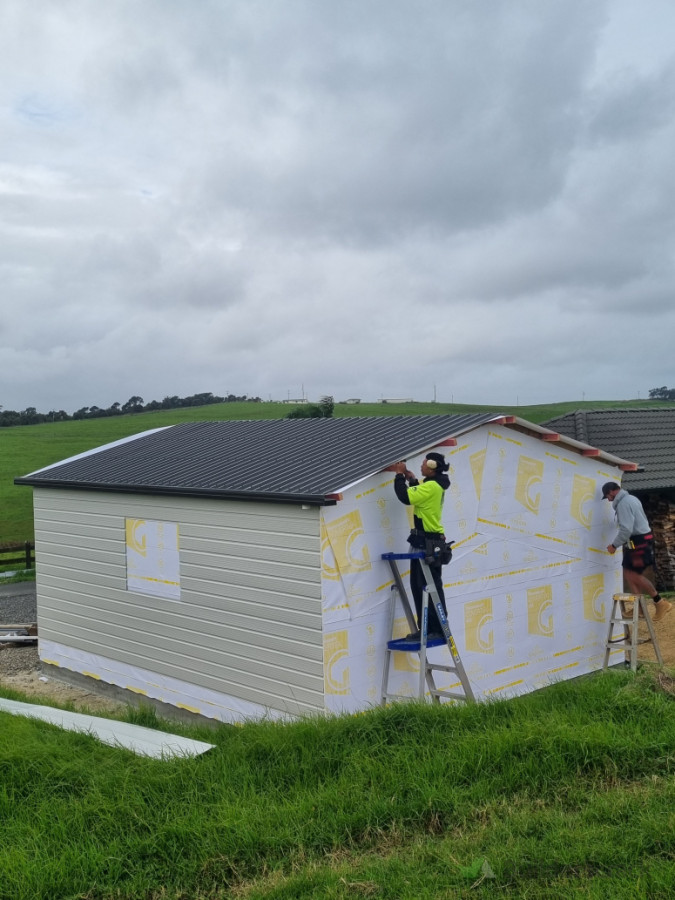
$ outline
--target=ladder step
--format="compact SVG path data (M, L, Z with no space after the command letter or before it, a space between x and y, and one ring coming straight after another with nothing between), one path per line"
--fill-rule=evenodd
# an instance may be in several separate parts
M464 701L468 700L467 699L466 695L438 689L429 692L432 696L442 697Z
M415 652L421 650L421 642L418 640L409 640L404 638L389 640L387 644L388 649L395 651L410 652ZM442 646L448 646L444 637L427 639L427 648Z
M446 672L451 673L458 673L459 671L455 666L427 663L427 669L429 670Z
M382 694L383 699L392 700L406 700L410 701L419 699L416 696L407 694L387 693Z
M392 560L401 560L424 559L426 555L424 551L411 551L413 552L401 553L385 553L381 554L381 559L389 561Z

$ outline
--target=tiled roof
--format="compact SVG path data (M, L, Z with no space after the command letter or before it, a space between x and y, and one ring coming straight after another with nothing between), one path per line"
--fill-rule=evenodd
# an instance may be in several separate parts
M641 471L625 473L622 482L629 490L639 491L675 488L675 406L671 408L579 410L551 420L545 425L555 431L639 463Z
M47 487L64 487L114 491L181 494L249 499L289 500L313 503L329 502L329 496L399 460L431 448L448 437L461 434L499 417L492 413L455 416L413 416L206 422L182 424L137 436L16 479L16 483Z

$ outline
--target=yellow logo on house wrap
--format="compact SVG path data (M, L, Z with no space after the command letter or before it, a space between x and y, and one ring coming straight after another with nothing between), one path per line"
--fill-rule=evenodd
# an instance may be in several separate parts
M585 504L593 502L596 492L596 483L594 479L576 474L574 476L570 510L572 517L586 528L590 530L592 519L592 506L585 512L583 508Z
M322 570L324 577L338 581L341 575L367 571L371 569L368 547L364 544L359 551L357 547L357 541L364 536L363 522L359 511L355 510L331 522L323 524L321 532ZM332 550L333 564L328 561Z
M602 596L605 589L603 573L599 573L582 577L582 587L584 610L584 618L591 621L604 622L606 609L604 600L598 601Z
M476 652L493 654L494 650L494 635L492 626L493 614L492 597L488 597L477 600L464 603L465 641L467 650Z
M515 492L515 499L531 512L538 514L540 503L540 492L536 487L542 482L544 470L544 461L521 455L519 459Z
M478 499L480 500L483 475L486 455L486 450L484 449L476 453L472 454L469 458L476 494Z
M347 630L324 634L324 688L326 694L335 695L341 695L348 694L350 689L350 668L345 664L349 656L349 636Z
M552 613L553 605L553 594L551 585L527 589L528 627L528 633L550 637L554 637L553 617Z
M140 555L145 557L147 554L147 536L144 530L146 524L146 520L140 520L127 518L125 522L126 542L126 546Z

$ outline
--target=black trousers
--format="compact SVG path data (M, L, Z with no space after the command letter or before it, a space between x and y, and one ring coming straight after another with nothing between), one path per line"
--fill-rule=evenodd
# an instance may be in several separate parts
M422 613L423 593L426 586L426 580L423 573L420 560L412 559L410 570L410 585L417 615L418 627L421 631L422 625ZM447 611L444 593L441 566L429 566L433 580L447 618ZM433 632L443 633L435 608L433 599L429 596L428 633Z

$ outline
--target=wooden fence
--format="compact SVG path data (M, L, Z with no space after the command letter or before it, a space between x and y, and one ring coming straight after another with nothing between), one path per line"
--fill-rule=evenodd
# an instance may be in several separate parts
M24 543L4 544L0 545L0 566L13 565L28 569L32 568L35 562L34 549L34 542L28 541Z

